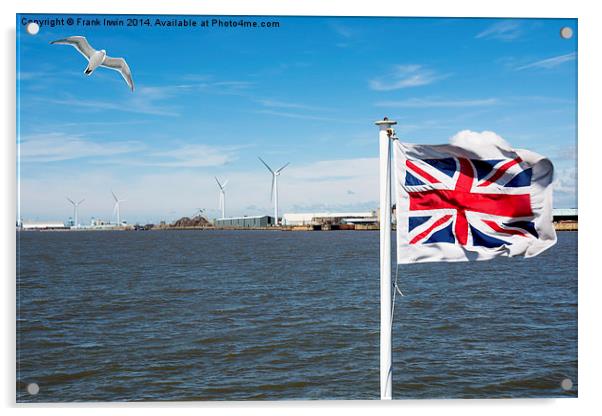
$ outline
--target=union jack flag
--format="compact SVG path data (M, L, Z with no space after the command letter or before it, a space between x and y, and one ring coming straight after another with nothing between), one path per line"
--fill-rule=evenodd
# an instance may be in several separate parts
M468 149L449 145L433 146L404 144L396 142L395 156L397 200L398 262L483 260L498 256L536 255L555 243L556 239L551 216L551 192L552 164L546 159L529 151L515 151L511 149Z

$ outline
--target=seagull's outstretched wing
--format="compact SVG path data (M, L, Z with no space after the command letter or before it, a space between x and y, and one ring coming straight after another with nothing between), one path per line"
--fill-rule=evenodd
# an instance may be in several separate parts
M115 58L106 56L101 66L102 66L119 71L128 85L133 92L134 90L134 83L132 77L131 71L125 59L121 58Z
M91 47L86 38L82 36L72 36L67 38L54 41L51 42L51 44L61 44L70 45L77 49L85 58L89 60L90 58L96 51L95 49Z

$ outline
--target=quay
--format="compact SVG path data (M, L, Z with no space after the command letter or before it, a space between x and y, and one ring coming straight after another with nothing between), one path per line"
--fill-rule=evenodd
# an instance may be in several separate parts
M17 231L152 231L175 230L201 230L292 231L376 231L380 230L377 211L356 213L324 213L284 214L278 226L272 216L246 216L217 219L211 222L200 215L192 218L184 217L170 224L163 222L159 224L131 225L124 222L120 224L107 223L97 220L88 226L75 225L58 221L34 222L24 222L17 225ZM578 214L577 209L553 209L553 222L556 231L578 231ZM396 230L396 225L393 221L392 230Z

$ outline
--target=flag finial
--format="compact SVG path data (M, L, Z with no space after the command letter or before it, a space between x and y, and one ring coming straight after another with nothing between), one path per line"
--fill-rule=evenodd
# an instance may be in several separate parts
M386 128L390 128L390 126L398 124L397 123L397 122L393 120L389 120L389 118L385 116L383 119L375 122L376 125Z

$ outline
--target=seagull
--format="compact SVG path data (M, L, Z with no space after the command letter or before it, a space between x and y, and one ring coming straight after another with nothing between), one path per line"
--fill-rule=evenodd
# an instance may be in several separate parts
M58 44L71 45L87 59L89 63L84 72L85 75L90 76L95 69L100 66L115 70L121 73L122 76L132 91L134 91L134 85L130 68L124 58L114 58L107 55L105 50L96 50L92 48L85 37L81 36L71 36L61 40L52 41L51 44Z

